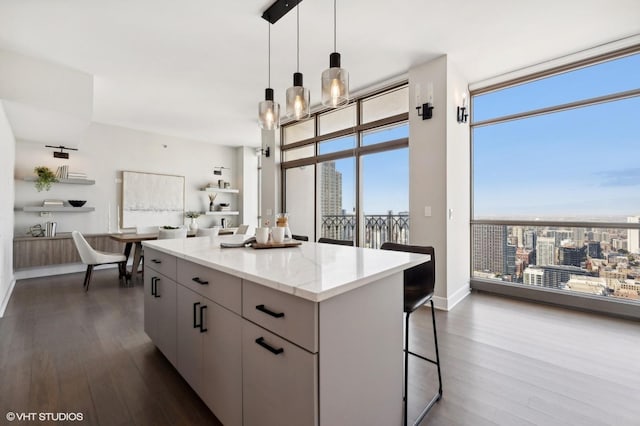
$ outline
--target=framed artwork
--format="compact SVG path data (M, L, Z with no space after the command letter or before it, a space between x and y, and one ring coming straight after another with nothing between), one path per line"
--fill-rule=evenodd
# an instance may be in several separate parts
M181 176L129 171L122 171L122 180L121 227L126 228L141 226L175 226L182 225L184 220L185 192L185 177Z

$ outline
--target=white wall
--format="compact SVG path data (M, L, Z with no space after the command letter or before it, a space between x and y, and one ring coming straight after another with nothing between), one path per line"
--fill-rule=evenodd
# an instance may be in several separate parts
M450 62L447 56L442 56L432 61L413 67L409 72L410 96L411 104L415 103L417 85L420 87L420 103L425 102L429 86L433 86L433 119L423 120L410 107L410 192L411 244L430 245L435 247L436 267L436 285L434 301L439 309L450 309L469 293L470 240L469 235L470 171L469 129L467 124L460 125L456 120L456 109L462 92L469 84ZM430 209L430 217L425 212L425 208Z
M262 148L270 147L270 157L262 156L261 165L261 176L260 180L261 184L261 202L260 210L262 226L267 220L271 226L275 226L275 215L280 212L280 195L281 191L280 178L280 165L279 132L266 130L262 130Z
M258 218L259 214L258 207L259 192L258 181L258 155L256 148L248 147L237 147L237 151L236 168L238 171L237 175L239 180L238 184L241 189L241 193L239 197L239 206L242 216L242 223L247 224L252 228L258 227Z
M15 140L7 118L4 111L3 103L0 101L0 148L2 152L0 156L0 185L2 189L0 192L0 317L2 317L9 299L15 281L13 273L13 267L12 263L13 255L13 228L14 216L13 212L14 198L13 176L15 145Z
M92 123L87 131L79 151L70 153L70 160L54 159L51 149L45 148L44 144L21 141L16 142L15 180L16 205L20 207L27 205L41 205L44 199L86 199L88 206L94 206L96 211L88 213L55 213L53 218L44 218L35 213L15 212L15 236L25 235L30 226L52 220L58 222L58 232L69 232L75 229L85 233L99 233L114 232L118 230L117 208L121 203L121 174L123 170L168 174L185 176L185 210L207 211L209 203L207 193L197 190L209 183L216 183L220 177L213 175L213 166L229 167L230 171L225 170L223 178L235 188L240 184L236 174L236 148L215 145L143 132L114 126ZM55 184L50 192L37 192L32 182L21 181L23 177L33 175L33 167L43 165L48 166L54 170L65 163L72 170L83 171L96 181L96 185L71 185ZM219 220L219 216L202 216L197 220L201 227L213 226ZM222 202L224 197L230 201L233 209L239 206L238 196L231 194L220 194L215 202ZM229 224L236 224L240 220L238 216L228 216Z

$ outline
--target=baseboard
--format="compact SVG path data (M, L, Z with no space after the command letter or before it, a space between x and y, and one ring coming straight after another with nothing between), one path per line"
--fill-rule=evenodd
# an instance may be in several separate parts
M470 294L470 286L466 286L461 288L447 298L436 296L433 297L434 306L436 309L448 311L452 310L454 307L468 295Z
M74 264L67 264L55 266L37 267L14 271L15 280L24 279L43 277L45 276L60 275L82 272L86 271L87 265L80 263ZM103 265L95 266L94 270L113 268L118 266L115 264L107 264Z
M0 305L0 318L2 318L3 317L7 306L16 283L16 278L14 277L11 281L7 291Z

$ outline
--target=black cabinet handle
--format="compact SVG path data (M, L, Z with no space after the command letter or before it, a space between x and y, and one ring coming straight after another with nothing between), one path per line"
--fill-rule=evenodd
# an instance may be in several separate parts
M276 318L281 318L285 316L286 315L282 312L277 313L272 311L267 308L266 309L264 304L260 304L262 305L257 305L255 308L260 311Z
M208 308L206 307L208 306L204 305L200 307L200 322L199 326L200 330L201 333L205 332L209 329L205 328L204 327L204 315L203 311Z
M151 280L151 289L150 287L151 295L154 296L155 296L156 292L155 287L156 282L154 281L158 278L155 277L152 277Z
M162 297L158 294L158 288L157 284L160 280L160 278L155 277L155 290L154 297L158 298Z
M200 305L200 302L197 302L193 304L193 328L197 328L201 326L198 324L197 323L197 306Z
M260 337L255 340L257 344L268 350L275 355L278 355L284 352L283 348L275 348L264 342L264 337Z
M161 260L155 259L151 259L152 262L157 264L161 264L162 262Z
M191 280L201 285L206 285L210 283L208 281L204 281L202 280L198 277L195 277Z

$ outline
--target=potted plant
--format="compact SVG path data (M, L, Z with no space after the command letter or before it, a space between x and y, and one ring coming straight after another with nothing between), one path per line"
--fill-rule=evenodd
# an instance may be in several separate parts
M191 219L191 223L189 225L189 229L194 232L197 231L198 225L196 220L201 214L200 212L194 211L186 211L185 216Z
M52 183L58 182L57 178L52 170L45 166L39 166L34 168L37 178L35 182L35 186L38 192L43 190L50 191Z

